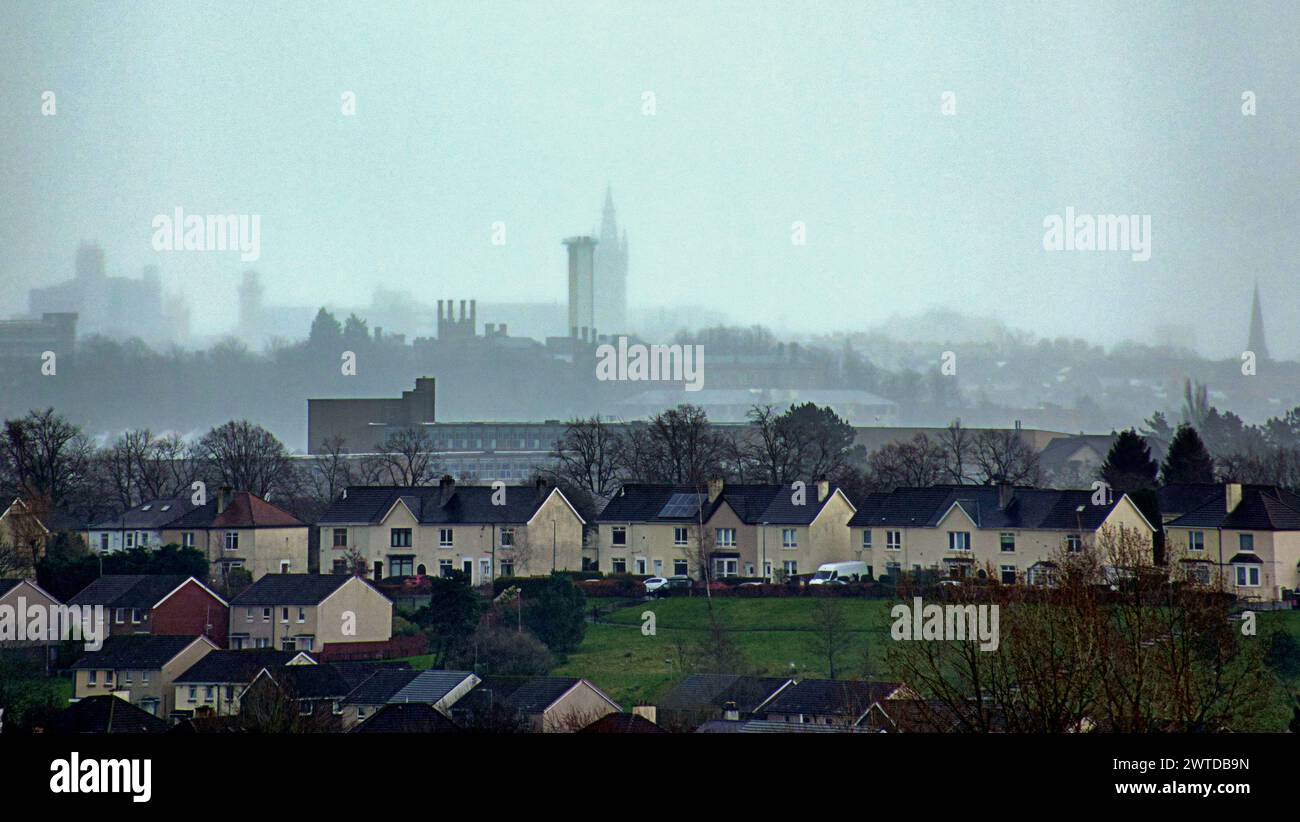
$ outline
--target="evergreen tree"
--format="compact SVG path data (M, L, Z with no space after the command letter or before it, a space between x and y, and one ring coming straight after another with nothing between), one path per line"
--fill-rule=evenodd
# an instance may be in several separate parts
M1177 429L1171 442L1162 467L1162 479L1165 484L1176 483L1212 483L1214 479L1214 461L1195 428L1187 424L1182 424Z
M1130 493L1137 490L1153 488L1156 484L1159 465L1151 456L1150 449L1144 439L1132 428L1119 433L1113 443L1101 470L1102 477L1110 486L1116 496L1122 493Z

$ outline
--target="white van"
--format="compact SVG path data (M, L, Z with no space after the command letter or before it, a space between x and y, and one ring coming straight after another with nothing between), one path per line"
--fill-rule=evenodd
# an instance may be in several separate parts
M814 576L807 583L811 585L828 584L844 584L866 578L870 571L869 566L863 561L846 561L844 562L827 563L820 566Z

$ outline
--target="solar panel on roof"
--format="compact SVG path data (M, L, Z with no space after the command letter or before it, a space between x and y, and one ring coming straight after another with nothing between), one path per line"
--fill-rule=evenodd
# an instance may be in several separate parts
M662 518L669 518L690 517L695 515L699 509L701 500L701 494L688 492L686 493L674 493L660 511L658 516Z

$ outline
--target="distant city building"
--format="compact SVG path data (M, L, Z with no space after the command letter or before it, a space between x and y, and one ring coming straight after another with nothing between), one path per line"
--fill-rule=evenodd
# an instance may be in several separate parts
M453 300L437 300L437 337L440 341L463 340L475 339L477 322L476 305L477 301L472 299L468 301L469 310L467 315L466 308L467 301L462 299L459 308L459 319L454 316L455 304ZM503 326L502 334L506 333Z
M594 251L596 240L588 236L567 237L563 242L568 251L568 336L585 340L595 337L594 308Z
M38 363L44 351L52 351L60 355L72 352L75 346L78 315L74 313L43 313L39 319L17 319L0 322L0 360L30 359L33 363Z
M1265 333L1258 282L1256 282L1253 296L1247 350L1255 354L1257 361L1266 361L1270 359Z
M158 269L154 266L146 266L140 278L112 277L106 275L104 250L96 244L83 243L78 249L76 259L76 274L73 279L44 288L35 288L29 291L29 310L35 315L76 313L82 336L97 335L119 338L138 337L148 342L174 342L172 335L178 329L174 320L164 309L162 290ZM169 301L169 310L175 311L178 306Z
M600 231L594 253L594 326L608 334L626 333L627 329L627 315L628 244L626 231L619 231L611 190L607 187Z
M417 426L431 425L435 419L436 380L430 377L421 377L416 380L415 390L403 392L401 398L374 398L346 399L320 398L308 399L308 453L320 453L327 440L342 438L345 448L352 453L374 452L392 431Z

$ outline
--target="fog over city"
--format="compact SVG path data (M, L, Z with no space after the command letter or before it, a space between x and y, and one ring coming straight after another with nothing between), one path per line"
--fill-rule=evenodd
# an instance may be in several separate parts
M103 245L109 273L133 276L153 264L165 289L188 305L190 335L209 340L237 328L236 288L246 267L260 272L268 303L366 305L378 290L408 293L428 305L442 295L494 302L564 301L562 237L591 232L610 184L634 250L627 295L632 307L706 306L731 325L763 324L782 336L861 331L937 308L996 319L1032 335L1079 337L1100 345L1161 342L1159 328L1208 357L1235 357L1242 348L1253 283L1258 280L1270 314L1273 354L1293 357L1300 348L1296 270L1297 152L1300 13L1246 17L1232 4L934 6L819 2L801 13L773 5L620 3L495 4L467 11L448 4L341 6L100 4L87 8L8 3L0 13L0 103L13 113L0 134L2 316L27 311L26 290L69 278L75 246L84 239ZM1042 220L1069 207L1083 213L1150 214L1154 247L1147 263L1119 253L1047 253ZM261 215L261 258L247 265L234 252L155 252L151 219L179 207L191 213ZM46 89L57 93L58 116L42 116L39 99ZM1242 92L1254 92L1259 116L1242 116ZM339 114L344 92L355 94L355 117ZM806 245L791 243L794 223L806 226ZM491 243L495 223L505 224L505 243ZM413 336L432 332L427 326L393 329ZM949 91L956 114L940 112Z

